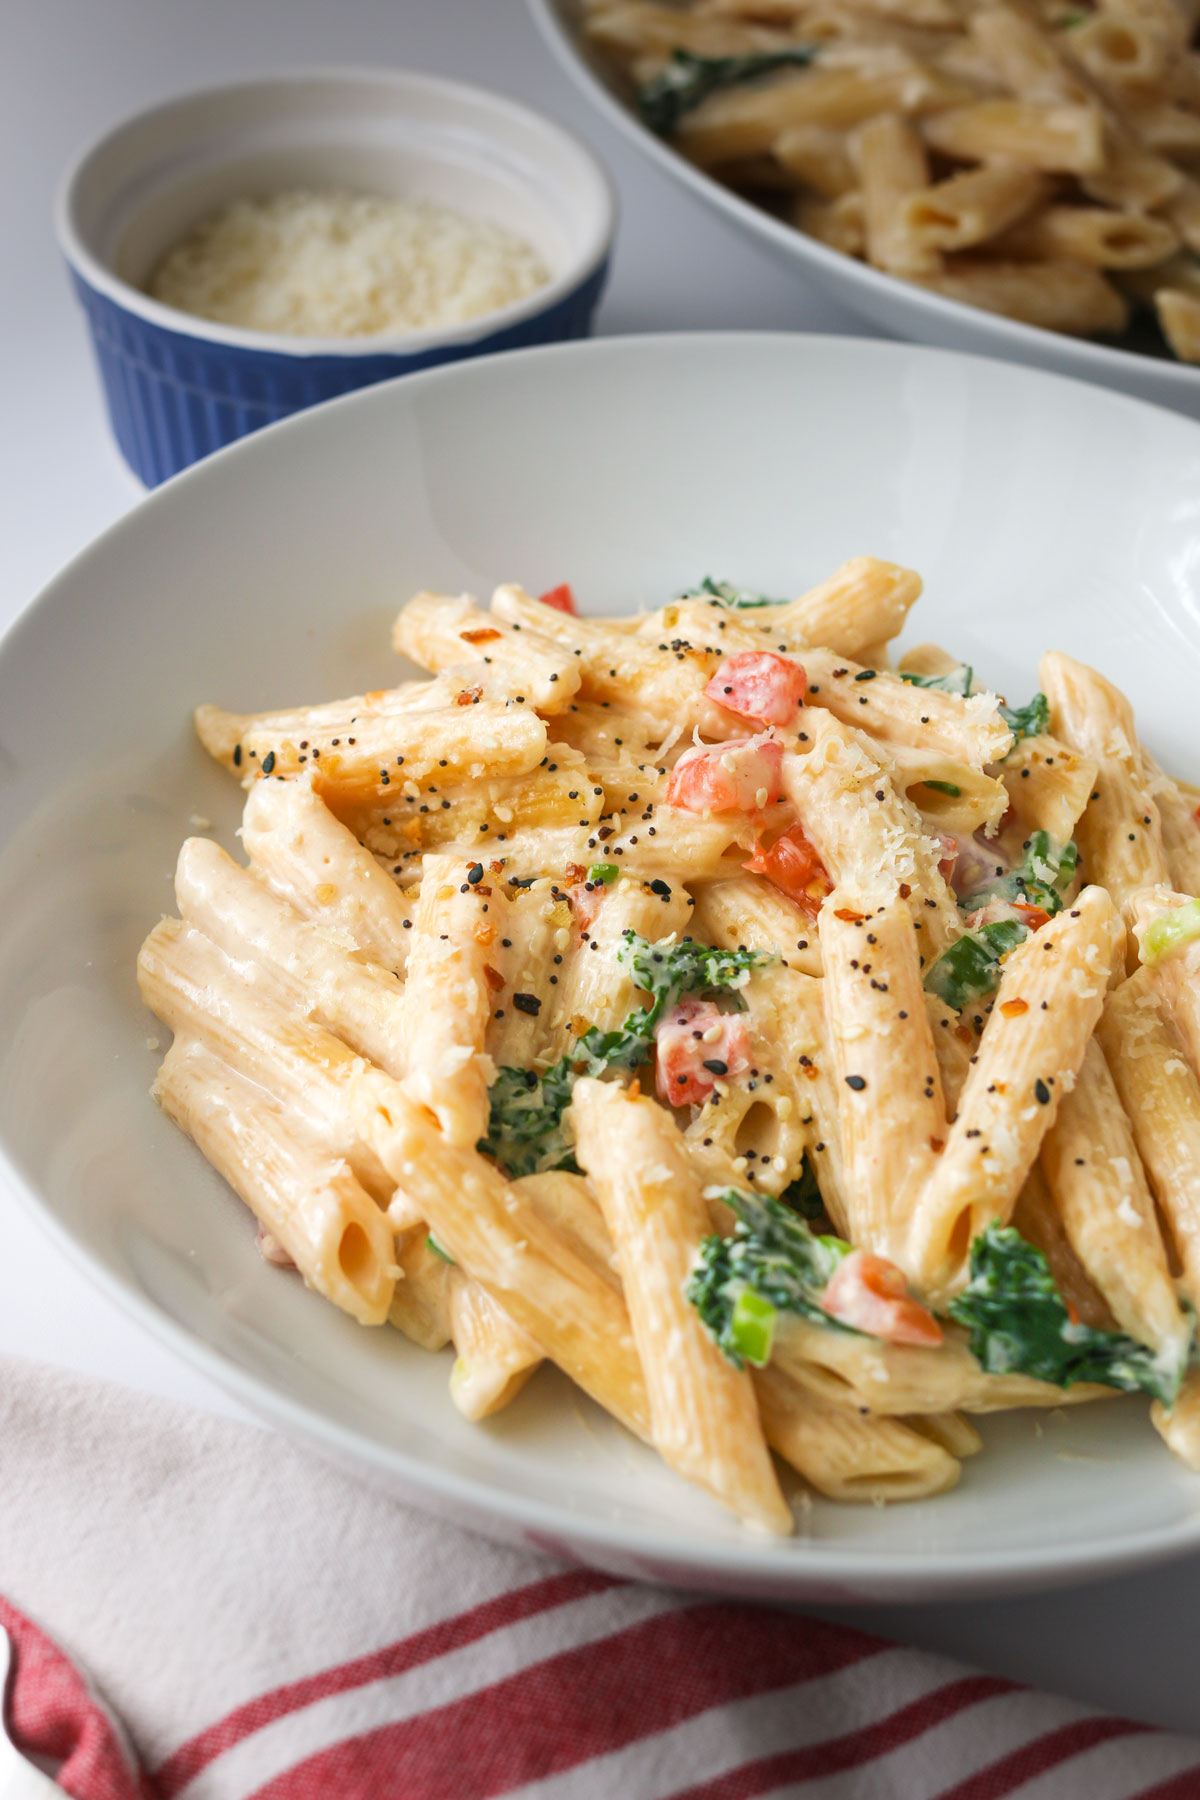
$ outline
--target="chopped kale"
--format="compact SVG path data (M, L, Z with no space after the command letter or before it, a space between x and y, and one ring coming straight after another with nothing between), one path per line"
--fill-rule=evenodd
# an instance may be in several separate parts
M1046 696L1039 691L1025 707L1013 708L1002 702L997 704L1002 719L1017 739L1046 734L1049 728L1049 706ZM973 668L969 665L961 665L942 674L924 675L900 670L900 678L911 685L968 697L972 692Z
M964 698L970 696L974 669L969 665L960 665L946 673L925 675L902 670L898 672L904 682L921 688L949 693Z
M806 67L816 57L819 46L794 46L776 51L724 57L701 56L676 48L661 72L637 91L637 106L643 122L658 135L669 136L676 130L682 117L715 91L737 85L785 67Z
M709 598L717 600L729 609L744 610L786 604L782 600L766 597L752 590L743 589L728 581L718 581L706 575L697 587L684 590L680 598Z
M577 1078L637 1070L649 1058L658 1021L686 995L736 994L754 968L773 959L766 953L747 950L724 952L687 939L654 944L628 930L617 953L619 962L628 967L637 986L652 996L649 1008L634 1010L621 1026L606 1032L590 1026L564 1056L543 1072L503 1066L491 1088L488 1133L477 1146L514 1177L550 1170L576 1168L561 1125Z
M1024 857L1020 866L996 878L959 900L960 907L969 912L983 906L991 900L1000 900L1039 907L1052 917L1060 911L1078 865L1077 847L1072 840L1059 847L1047 831L1034 831L1026 845Z
M1049 704L1045 693L1037 692L1025 707L1011 708L1001 702L999 709L1001 716L1018 741L1022 739L1046 734L1049 729Z
M1127 1391L1145 1391L1171 1407L1178 1393L1187 1362L1187 1343L1182 1337L1177 1352L1156 1352L1124 1333L1098 1330L1071 1319L1043 1254L1023 1240L1015 1230L991 1225L971 1244L969 1285L946 1307L950 1317L968 1329L971 1353L989 1374L1020 1373L1064 1388L1084 1381Z
M999 920L967 932L947 948L933 963L925 975L924 986L957 1012L990 994L999 983L1001 959L1028 936L1027 927L1017 920Z
M821 1298L832 1274L853 1246L836 1237L815 1235L803 1221L777 1200L732 1189L711 1189L707 1195L729 1207L737 1217L731 1237L714 1234L704 1239L684 1292L726 1358L738 1368L748 1361L761 1368L770 1358L778 1312L787 1312L834 1329L847 1330L822 1309Z

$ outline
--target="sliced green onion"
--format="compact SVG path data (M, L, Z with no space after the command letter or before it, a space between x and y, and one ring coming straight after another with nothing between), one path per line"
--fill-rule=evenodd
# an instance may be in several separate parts
M1183 905L1168 910L1154 919L1143 934L1140 949L1140 960L1143 965L1151 966L1171 952L1200 937L1200 899L1191 899Z
M451 1266L457 1266L453 1257L442 1247L433 1234L429 1233L426 1238L426 1245L433 1254Z
M609 885L618 878L620 871L618 865L611 863L597 863L592 865L588 872L587 880L594 884Z
M959 786L949 782L927 779L921 785L934 791L956 798L961 796L962 790Z
M733 1346L744 1361L755 1367L765 1367L771 1357L777 1320L777 1310L774 1305L747 1286L742 1289L734 1305L730 1319L729 1334Z

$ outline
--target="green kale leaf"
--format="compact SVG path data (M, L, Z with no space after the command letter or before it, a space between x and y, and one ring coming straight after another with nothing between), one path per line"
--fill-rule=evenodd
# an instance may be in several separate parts
M947 1307L948 1316L968 1328L970 1350L985 1371L996 1374L1018 1373L1065 1388L1084 1381L1126 1391L1145 1391L1171 1407L1177 1396L1187 1363L1187 1344L1182 1342L1178 1353L1156 1352L1124 1333L1099 1330L1071 1320L1043 1254L1023 1240L1015 1230L992 1225L971 1243L969 1284Z
M1000 715L1018 740L1046 734L1049 729L1049 704L1045 693L1037 692L1025 707L1011 708L1002 702L999 706Z
M637 105L642 121L659 136L672 135L684 115L695 108L713 92L746 82L784 67L809 65L814 59L820 47L813 45L728 57L706 57L676 48L664 68L637 92Z
M989 995L999 983L1001 959L1029 935L1027 927L1017 920L999 920L966 932L943 952L931 965L924 978L924 986L957 1012Z
M1062 909L1066 893L1075 875L1078 864L1078 850L1073 840L1060 847L1045 830L1034 831L1026 845L1023 860L1019 867L988 882L959 901L959 906L966 911L972 911L994 899L1037 906L1053 917Z
M684 590L679 598L712 598L731 609L744 610L785 604L785 601L764 596L752 590L743 589L728 581L718 581L706 575L697 587Z
M898 672L902 681L911 685L926 689L944 692L966 698L972 693L973 669L970 665L961 665L944 673L924 675L902 670Z
M764 1366L771 1354L778 1314L783 1311L836 1330L848 1330L823 1311L820 1300L832 1274L853 1246L833 1236L818 1236L780 1201L735 1190L712 1189L707 1196L723 1203L737 1215L732 1236L711 1235L703 1240L684 1293L726 1358L735 1366Z
M477 1146L514 1178L547 1170L576 1168L561 1122L578 1078L633 1071L648 1060L659 1020L685 996L737 992L755 968L774 959L769 953L746 950L720 951L687 938L655 944L628 930L617 953L619 962L628 967L636 985L652 996L649 1008L633 1010L622 1025L606 1032L590 1026L563 1057L542 1072L508 1066L501 1067L491 1088L488 1130Z

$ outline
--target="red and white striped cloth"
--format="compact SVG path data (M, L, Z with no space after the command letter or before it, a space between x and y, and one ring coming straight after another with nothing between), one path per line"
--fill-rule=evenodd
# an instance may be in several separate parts
M504 1794L540 1800L740 1800L789 1795L841 1800L1198 1800L1200 1746L846 1628L786 1613L648 1589L487 1543L401 1506L271 1435L23 1363L0 1360L0 1618L18 1647L9 1718L16 1741L79 1800L474 1800Z

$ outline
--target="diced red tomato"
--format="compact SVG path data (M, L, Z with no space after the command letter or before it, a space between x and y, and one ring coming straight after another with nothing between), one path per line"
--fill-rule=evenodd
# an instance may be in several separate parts
M807 684L805 670L795 662L770 652L741 652L724 659L704 690L705 696L727 711L751 720L783 726L791 722L804 697Z
M1029 903L1013 902L1013 910L1019 914L1023 923L1028 927L1031 932L1035 932L1050 921L1051 915L1045 909Z
M892 1343L934 1348L944 1340L941 1327L929 1311L908 1292L904 1274L895 1264L880 1256L856 1248L839 1265L827 1285L821 1303L823 1310L841 1323Z
M732 741L710 748L696 747L683 753L672 772L665 795L669 804L694 812L754 812L777 800L781 791L782 744L768 735Z
M808 918L815 921L825 898L832 890L833 884L819 855L799 823L781 835L769 848L757 845L750 860L743 865L747 871L763 875L798 905Z
M1003 899L991 898L981 907L975 909L964 916L964 923L968 930L974 931L984 925L1012 920L1016 909L1012 903Z
M573 885L569 891L574 922L581 934L588 933L598 913L606 892L604 884L579 882Z
M717 1080L737 1075L749 1066L750 1043L748 1027L742 1014L720 1012L713 1002L693 999L681 1002L661 1020L655 1030L656 1050L656 1092L660 1099L676 1107L704 1103L711 1095Z
M546 591L539 596L541 603L553 609L572 616L578 616L578 607L570 584L563 583Z
M933 841L937 844L940 851L938 869L944 880L949 881L959 857L959 842L953 835L940 831L931 833Z

